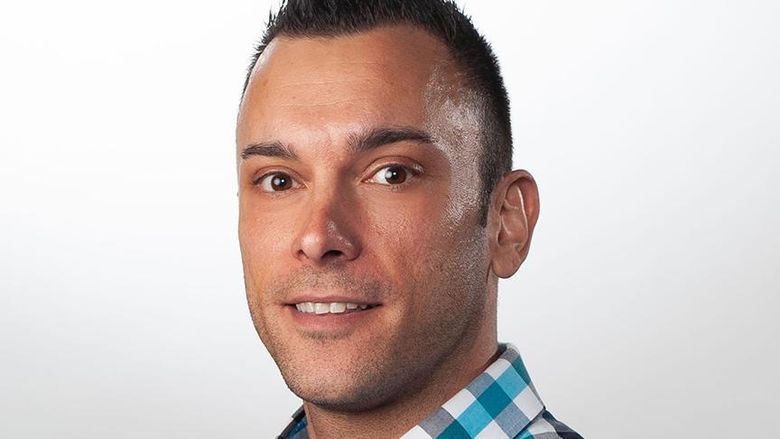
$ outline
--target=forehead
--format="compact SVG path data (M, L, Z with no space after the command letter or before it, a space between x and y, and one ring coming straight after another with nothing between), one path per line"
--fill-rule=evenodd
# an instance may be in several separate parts
M237 135L239 145L263 139L272 138L294 143L312 141L313 136L324 142L336 141L344 134L373 126L392 125L424 128L445 126L440 117L456 117L448 114L440 115L442 108L452 113L452 103L458 95L458 74L445 45L423 30L407 26L391 26L345 36L311 38L277 37L269 44L253 70L240 111Z

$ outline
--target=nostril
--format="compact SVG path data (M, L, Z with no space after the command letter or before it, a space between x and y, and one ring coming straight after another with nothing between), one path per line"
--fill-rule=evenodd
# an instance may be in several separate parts
M322 255L322 259L337 258L344 255L342 252L338 250L330 250L326 252Z
M293 246L292 250L296 258L302 261L307 260L312 263L317 264L327 262L332 263L340 261L350 261L357 257L360 253L360 248L356 241L350 236L339 231L335 226L319 227L315 227L318 223L314 225L308 225L295 240L292 241Z

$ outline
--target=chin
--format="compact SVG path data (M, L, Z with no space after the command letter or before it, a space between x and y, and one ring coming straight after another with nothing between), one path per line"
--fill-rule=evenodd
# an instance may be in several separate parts
M304 389L299 389L289 386L292 391L303 400L320 408L330 411L348 413L364 412L380 406L386 403L388 399L379 394L376 390L371 388L365 389L353 389L336 392L307 391Z
M302 375L289 376L283 373L286 384L291 391L306 402L330 411L343 412L360 412L370 410L386 403L392 399L392 392L387 392L388 388L376 379L369 379L365 376L352 370L351 374L340 371L335 371L323 376L322 371L318 374L306 373Z

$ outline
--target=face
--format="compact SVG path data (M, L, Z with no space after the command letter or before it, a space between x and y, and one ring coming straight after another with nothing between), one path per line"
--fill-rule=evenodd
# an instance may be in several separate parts
M269 45L254 70L240 111L237 134L240 212L239 233L248 301L255 327L292 391L306 401L328 408L351 411L367 410L385 404L422 385L457 352L461 352L494 327L495 313L488 304L489 252L485 231L479 226L478 121L473 100L463 89L444 46L425 32L406 27L388 27L345 37L308 39L278 37Z

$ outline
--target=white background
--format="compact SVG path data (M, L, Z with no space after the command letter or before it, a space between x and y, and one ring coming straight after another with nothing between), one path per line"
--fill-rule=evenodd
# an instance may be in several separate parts
M773 1L644 0L640 1L472 1L462 2L499 55L512 100L517 166L532 170L541 187L542 215L529 259L518 275L500 286L500 339L516 343L544 400L556 416L591 438L714 437L770 437L778 408L778 325L780 188L777 182L780 102L780 3ZM237 242L233 129L245 68L271 6L267 1L200 2L146 0L127 2L41 0L0 6L0 436L4 438L272 438L297 405L256 336L246 308Z

